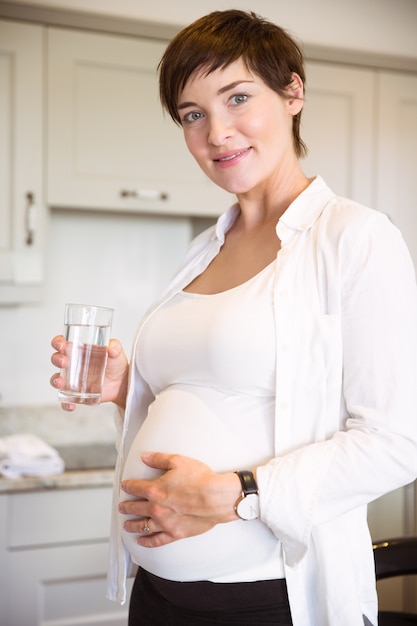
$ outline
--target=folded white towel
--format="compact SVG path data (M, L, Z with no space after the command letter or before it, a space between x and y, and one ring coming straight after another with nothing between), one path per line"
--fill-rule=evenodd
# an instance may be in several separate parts
M65 465L63 460L55 449L35 435L26 433L7 436L0 439L0 474L8 478L16 478L22 476L44 476L53 475L61 473L65 470Z

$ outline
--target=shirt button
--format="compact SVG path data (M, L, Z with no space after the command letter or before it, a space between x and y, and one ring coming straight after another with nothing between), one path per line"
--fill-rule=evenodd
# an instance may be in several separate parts
M279 408L284 411L288 410L289 406L287 402L283 401L279 403Z

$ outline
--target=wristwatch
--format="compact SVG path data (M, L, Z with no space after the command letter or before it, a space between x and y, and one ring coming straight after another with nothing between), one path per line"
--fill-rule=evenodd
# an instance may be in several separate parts
M236 503L234 508L238 516L243 520L247 521L257 519L259 516L259 502L258 487L254 476L252 472L248 470L240 470L235 472L238 476L240 480L242 488L242 494Z

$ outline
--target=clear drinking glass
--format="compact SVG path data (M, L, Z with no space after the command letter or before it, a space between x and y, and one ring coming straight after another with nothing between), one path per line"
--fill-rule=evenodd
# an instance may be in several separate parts
M107 359L107 349L110 337L114 310L110 308L80 304L66 304L64 320L64 336L67 342L66 354L68 358L68 366L60 372L65 382L58 395L61 402L88 405L96 405L100 403L102 387Z

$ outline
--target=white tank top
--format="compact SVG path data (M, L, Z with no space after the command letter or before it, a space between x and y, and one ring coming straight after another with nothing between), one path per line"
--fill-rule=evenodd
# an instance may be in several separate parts
M123 478L153 478L158 474L140 461L141 454L146 450L183 454L204 461L215 471L231 471L264 464L273 456L275 405L275 337L273 303L275 261L250 280L235 288L211 296L180 291L152 315L141 332L136 353L136 366L156 396L147 417L134 442L127 458ZM284 577L280 544L270 530L259 520L248 522L237 520L227 524L220 524L208 532L158 548L141 548L136 542L136 535L123 532L123 539L132 556L132 560L157 576L174 580L248 581Z

